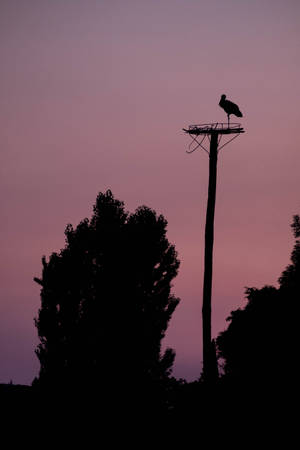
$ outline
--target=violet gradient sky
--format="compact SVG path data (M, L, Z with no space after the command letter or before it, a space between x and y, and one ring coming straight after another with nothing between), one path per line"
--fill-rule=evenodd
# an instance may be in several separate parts
M76 226L83 217L90 217L97 193L109 189L132 211L141 204L152 207L168 219L168 238L177 248L182 265L173 290L182 300L173 316L164 344L176 349L174 375L192 380L199 377L202 357L201 316L204 229L208 178L208 158L204 152L184 153L190 140L180 129L194 123L226 121L226 116L218 105L220 95L224 93L241 107L244 117L241 121L247 132L221 151L219 160L215 236L215 256L213 288L213 336L226 327L225 319L232 309L245 305L244 286L277 285L277 279L289 260L293 239L289 226L293 214L300 213L299 81L300 1L293 0L0 0L1 113L1 241L0 382L30 383L40 368L33 350L38 342L33 320L40 305L39 290L32 277L41 275L41 257L64 247L64 229L69 222Z

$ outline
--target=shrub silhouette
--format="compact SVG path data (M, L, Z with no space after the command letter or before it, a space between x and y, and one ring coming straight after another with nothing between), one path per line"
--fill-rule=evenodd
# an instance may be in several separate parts
M74 229L70 223L65 229L66 245L59 253L52 253L48 262L42 257L43 270L41 279L33 278L41 287L41 307L35 320L40 342L36 352L40 362L40 374L35 383L46 388L67 389L101 388L103 392L127 391L144 393L153 385L159 385L170 376L175 354L170 348L161 353L161 342L164 337L170 318L180 300L171 294L171 281L177 275L179 263L175 249L166 238L166 221L162 215L158 216L151 208L141 206L132 214L125 212L123 203L113 197L110 190L98 195L91 220L85 219Z
M300 238L300 221L299 216L294 216L292 227L296 240L291 257L291 263L283 272L279 280L279 289L272 286L266 286L261 289L247 288L246 292L247 304L244 308L233 311L228 319L229 323L228 328L217 337L218 356L224 360L224 372L227 379L259 386L272 386L277 389L295 385L297 375L297 359L299 344L299 335L297 330L298 314L298 306L300 290L300 241L296 238Z

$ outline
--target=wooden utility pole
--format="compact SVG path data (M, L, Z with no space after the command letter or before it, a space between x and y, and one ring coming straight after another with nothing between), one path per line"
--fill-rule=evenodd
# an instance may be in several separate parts
M202 314L203 348L203 373L204 381L214 381L218 376L218 370L216 364L215 346L211 339L211 307L212 285L213 261L214 226L216 191L217 170L218 149L218 131L211 133L210 149L209 156L209 175L208 194L205 231L205 244L204 267L203 294Z
M216 193L217 169L218 151L244 131L239 124L228 124L219 123L196 125L192 125L187 129L182 129L192 137L192 142L187 153L191 153L200 147L209 154L209 174L208 195L206 216L205 235L204 272L203 289L202 320L203 342L203 379L207 384L215 382L218 377L218 370L215 343L211 338L211 308L212 286L213 262L214 224ZM222 135L229 135L233 134L236 135L220 147L219 145ZM210 145L209 152L202 144L206 136L210 141ZM194 148L190 148L194 143Z

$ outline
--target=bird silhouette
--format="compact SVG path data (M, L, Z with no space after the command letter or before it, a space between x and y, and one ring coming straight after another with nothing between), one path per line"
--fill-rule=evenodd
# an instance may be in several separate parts
M230 115L232 114L236 115L238 117L243 117L243 115L240 110L238 106L234 103L228 100L226 100L226 95L223 94L219 103L219 105L222 109L223 108L227 115L228 119L228 127L229 129Z

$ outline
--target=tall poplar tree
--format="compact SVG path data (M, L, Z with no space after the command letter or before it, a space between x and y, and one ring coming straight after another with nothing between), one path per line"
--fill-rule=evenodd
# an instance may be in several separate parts
M175 354L170 348L162 352L162 342L170 319L179 301L171 292L171 282L178 272L179 262L174 246L170 244L166 236L167 221L148 207L141 206L132 214L125 212L123 203L113 197L110 190L98 195L91 220L86 218L75 228L69 224L65 229L66 245L59 253L52 253L48 261L42 257L42 277L33 279L41 285L41 306L35 321L40 341L36 352L40 362L39 385L47 387L69 387L100 386L104 387L120 386L124 389L140 389L151 384L163 382L170 375Z

